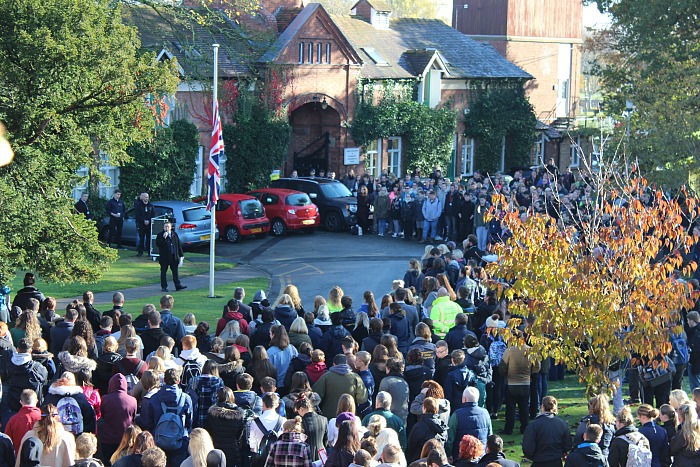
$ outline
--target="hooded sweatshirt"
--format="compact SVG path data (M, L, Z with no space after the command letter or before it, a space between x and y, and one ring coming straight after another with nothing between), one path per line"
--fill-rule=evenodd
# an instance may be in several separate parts
M292 307L288 305L279 305L275 308L274 313L275 319L279 321L285 328L289 332L292 323L298 316L296 310Z
M31 389L35 391L39 398L39 404L43 399L43 389L48 381L48 372L40 363L33 361L31 354L27 353L15 353L11 359L8 369L9 387L7 400L9 407L12 411L19 411L21 407L20 400L21 392L25 389Z
M602 453L599 446L595 443L585 442L578 445L576 449L568 455L565 465L567 467L608 467L608 460Z
M321 350L323 350L325 354L331 358L338 354L343 354L341 342L342 338L351 334L341 325L333 326L324 333L321 343Z
M228 322L233 321L238 321L241 333L249 336L249 327L247 322L239 311L228 311L223 317L218 320L215 335L218 337L221 333L225 327Z
M126 428L133 423L137 408L137 404L136 399L127 393L127 383L124 376L120 373L113 376L109 382L109 393L103 396L101 408L102 416L104 423L100 428L98 435L100 442L108 444L119 444Z
M5 429L5 433L11 438L15 450L15 454L19 454L21 440L28 431L32 429L36 421L40 420L41 416L41 412L39 408L34 406L23 406L18 413L11 417L7 423Z
M305 371L308 377L311 384L315 384L328 370L325 362L317 362L315 363L311 363L306 367Z

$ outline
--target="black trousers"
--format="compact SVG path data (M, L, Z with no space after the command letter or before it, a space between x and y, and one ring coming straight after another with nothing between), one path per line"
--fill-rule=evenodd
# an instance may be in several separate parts
M110 219L110 236L109 240L110 244L115 243L118 249L121 247L122 239L123 220Z
M138 253L142 253L145 251L150 254L150 242L151 238L150 231L150 226L142 225L144 226L138 226L138 243L137 247Z
M515 416L516 404L519 412L520 426L522 431L527 427L529 420L530 384L526 385L506 385L506 419L504 429L507 432L512 432L515 424Z
M178 274L179 263L179 259L171 263L163 262L160 263L161 281L161 288L166 289L168 285L167 278L167 271L169 267L172 271L173 281L177 289L181 285Z

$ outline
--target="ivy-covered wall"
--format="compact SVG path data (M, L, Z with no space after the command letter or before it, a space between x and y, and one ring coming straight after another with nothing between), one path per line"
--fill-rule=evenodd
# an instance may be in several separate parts
M476 98L469 107L470 111L464 118L465 136L475 138L477 145L475 152L474 168L493 173L499 170L502 150L502 144L504 137L506 142L505 169L507 173L512 167L521 166L526 166L530 164L530 154L536 135L536 118L532 105L526 97L523 86L518 86L510 88L484 89L476 93Z
M420 169L424 172L428 172L436 165L443 167L449 166L454 135L457 127L457 115L449 103L439 108L434 109L419 103L413 99L415 85L415 81L388 81L377 83L359 80L357 90L357 103L350 133L357 144L363 146L377 139L395 136L402 136L406 145L406 170Z

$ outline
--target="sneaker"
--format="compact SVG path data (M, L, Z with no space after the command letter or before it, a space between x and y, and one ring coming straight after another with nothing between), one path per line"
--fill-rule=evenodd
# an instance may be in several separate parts
M176 286L176 291L179 291L187 288L187 286L186 285Z
M441 241L444 239L438 235L438 236L435 237L435 241Z
M397 232L396 234L395 232L392 236L393 238L397 238L398 236Z
M382 237L385 235L383 233L379 233L378 236Z
M169 292L167 288L163 288L162 287L161 292L167 292L165 293Z

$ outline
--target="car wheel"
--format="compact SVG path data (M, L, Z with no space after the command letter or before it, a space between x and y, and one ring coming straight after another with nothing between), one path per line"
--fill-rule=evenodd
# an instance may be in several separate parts
M110 234L110 227L107 225L101 228L99 235L99 240L105 242L105 243L109 242Z
M236 243L240 241L241 237L240 233L237 228L233 226L228 226L230 227L227 227L225 232L226 240L230 243Z
M324 224L327 230L332 232L336 232L340 230L341 226L341 220L339 215L335 212L330 212L326 215Z
M272 221L270 232L275 236L283 236L286 232L287 229L285 224L284 223L281 219L277 218Z
M265 233L256 234L256 238L259 239L263 239L267 237L268 233L269 232L263 232Z

